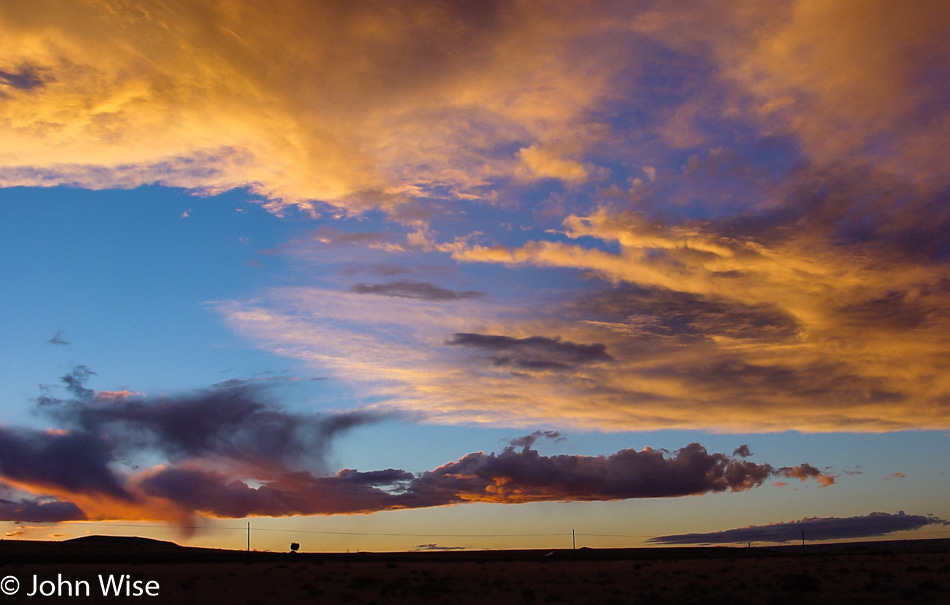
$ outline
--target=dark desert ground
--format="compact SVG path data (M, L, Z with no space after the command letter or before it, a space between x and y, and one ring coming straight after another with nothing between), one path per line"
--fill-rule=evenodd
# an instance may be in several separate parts
M946 602L950 591L950 540L929 540L805 545L778 547L682 547L670 548L374 553L297 553L249 552L193 548L141 538L95 536L60 542L0 541L3 603L55 602L254 603L652 603L840 603ZM102 596L99 575L158 585L158 596ZM39 581L50 596L27 595ZM11 575L20 585L16 595L8 595Z

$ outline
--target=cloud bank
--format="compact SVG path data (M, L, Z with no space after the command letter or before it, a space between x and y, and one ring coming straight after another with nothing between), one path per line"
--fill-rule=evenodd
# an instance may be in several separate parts
M927 515L909 515L901 511L896 514L877 512L866 515L843 518L830 517L826 518L807 518L797 521L776 523L763 526L752 526L716 532L673 535L650 538L649 542L663 544L720 544L750 542L773 542L784 543L802 540L803 531L806 541L817 541L884 536L895 532L915 530L930 525L949 525L948 521Z
M675 451L624 449L608 456L542 455L531 447L539 438L562 439L558 431L539 431L513 440L499 453L472 453L421 474L398 469L326 471L326 457L335 436L367 423L380 421L383 416L372 412L350 412L327 416L293 414L261 401L262 386L244 382L228 383L182 397L142 398L136 396L117 398L86 388L83 383L92 373L86 368L79 368L62 379L73 396L66 399L40 398L37 408L62 425L52 431L0 428L0 475L9 486L10 498L0 501L3 519L41 521L135 519L189 520L196 516L224 517L352 514L453 505L471 502L515 503L561 501L592 501L685 496L729 491L740 492L761 486L770 476L814 478L825 484L834 481L807 464L778 468L707 450L697 442Z

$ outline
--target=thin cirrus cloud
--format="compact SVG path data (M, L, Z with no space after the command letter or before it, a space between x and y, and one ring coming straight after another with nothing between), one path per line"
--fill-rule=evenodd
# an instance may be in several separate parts
M672 535L651 538L649 542L661 544L723 544L747 542L773 542L784 543L801 540L803 536L810 541L818 541L878 537L901 531L916 530L929 525L949 525L948 521L929 515L914 515L901 512L895 514L876 512L866 515L841 518L834 517L822 518L807 518L797 521L774 523L762 526L752 526L715 532Z
M433 422L467 422L526 427L556 423L597 430L627 430L670 427L750 431L882 431L950 426L944 399L948 386L942 369L947 316L941 284L929 284L928 271L906 272L879 264L880 283L829 255L826 266L806 258L786 275L758 273L756 263L774 264L771 250L737 251L723 243L728 270L708 270L701 262L719 262L713 254L672 248L685 275L682 282L644 285L631 277L547 307L519 308L488 299L448 300L396 297L365 303L366 296L313 288L277 288L254 300L216 302L216 308L236 331L275 353L301 359L380 398L378 408L405 410ZM633 274L635 263L623 254L590 267L619 266ZM685 290L690 280L708 287ZM760 282L765 279L776 286L774 292Z
M486 296L485 292L449 290L427 282L397 281L383 284L374 284L370 285L359 283L352 287L351 291L360 294L370 294L393 297L422 299L432 301L453 300L479 298Z
M37 409L61 425L56 430L0 429L0 472L6 497L0 500L0 512L6 520L35 521L142 519L184 521L199 516L230 518L258 515L362 514L386 510L435 507L474 502L518 503L552 501L595 501L682 496L729 491L738 492L761 486L770 477L812 477L833 484L833 477L800 470L814 468L807 464L781 468L709 451L696 442L675 451L624 449L608 456L542 455L531 447L539 438L562 439L558 431L539 431L514 440L499 454L471 453L432 470L416 473L398 469L326 471L326 455L337 435L385 418L368 410L327 416L293 414L263 402L260 384L223 385L177 398L103 398L96 391L77 385L90 373L83 369L64 380L71 397L61 399L43 398Z
M592 380L607 371L604 366L612 365L610 348L596 340L584 338L584 333L570 339L527 333L504 318L521 315L521 308L481 299L436 301L398 297L380 298L315 288L280 288L252 301L222 301L214 306L238 333L279 354L300 359L356 386L380 401L373 406L381 411L397 410L425 422L452 424L462 422L530 428L551 423L553 413L576 426L622 430L631 418L622 419L609 408L584 403L602 398ZM474 325L484 328L484 333L469 332ZM530 326L545 331L553 326Z

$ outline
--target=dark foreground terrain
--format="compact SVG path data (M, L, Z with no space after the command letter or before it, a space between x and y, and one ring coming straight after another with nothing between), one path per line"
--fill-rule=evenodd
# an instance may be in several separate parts
M575 551L511 551L335 554L246 552L191 548L140 538L91 537L59 542L0 541L0 605L7 603L263 603L445 603L450 604L571 603L727 603L731 605L763 603L855 603L950 602L950 540L931 540L834 545L775 548L710 548L582 549ZM109 595L102 595L104 581Z

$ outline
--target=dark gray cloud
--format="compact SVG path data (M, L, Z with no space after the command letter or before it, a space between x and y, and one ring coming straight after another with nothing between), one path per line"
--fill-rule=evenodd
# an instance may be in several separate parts
M85 387L85 382L96 373L85 366L80 366L75 367L71 372L63 376L61 380L66 386L69 393L79 400L86 400L94 395L94 391Z
M782 543L801 540L803 531L806 540L815 541L857 538L877 537L900 531L914 530L932 524L946 525L950 524L942 519L928 515L908 515L902 511L896 514L876 512L867 515L844 518L808 518L797 521L776 523L763 526L753 526L708 533L698 533L662 536L651 538L649 542L663 544L716 544L754 542L773 542Z
M703 338L713 336L725 336L738 339L779 340L794 338L800 328L794 317L782 309L764 304L746 304L733 300L721 300L686 292L679 292L658 287L644 287L630 284L592 295L574 304L574 311L584 318L635 325L640 336L691 338Z
M756 487L778 472L767 464L758 464L717 453L711 454L695 442L671 454L660 450L623 450L609 456L590 457L574 455L543 456L526 445L519 451L513 444L498 454L473 453L439 468L416 475L395 469L365 473L347 469L329 477L315 477L305 472L284 474L257 488L216 471L196 468L165 468L145 477L138 486L149 495L168 499L186 511L229 517L252 515L280 516L302 514L372 513L376 511L440 506L474 502L517 503L547 501L599 501L638 498L673 497L727 491L742 491Z
M20 65L17 70L12 72L0 70L0 95L3 95L2 88L7 87L22 91L31 91L42 87L49 81L50 77L46 71L36 66L30 65Z
M362 513L405 507L400 505L396 496L372 483L376 481L391 489L405 473L401 471L386 473L376 479L363 475L353 476L352 472L330 477L316 477L307 472L285 473L256 488L252 488L244 481L219 471L185 466L164 468L141 479L137 486L147 495L166 499L187 513L209 514L220 517L240 518L251 515L280 517L296 515Z
M362 472L354 469L343 469L337 473L335 478L341 482L370 485L389 484L413 479L413 474L407 471L396 469L387 469L383 470Z
M922 187L907 176L876 168L867 162L836 162L831 164L813 163L798 164L788 169L781 179L769 178L765 185L766 195L780 203L775 208L721 217L715 221L716 228L724 237L741 238L753 237L760 243L774 245L805 234L826 240L829 244L844 250L856 246L874 254L882 254L892 262L944 262L950 258L950 242L946 235L950 226L950 208L947 203L947 188Z
M63 338L63 331L59 329L54 336L47 341L48 343L56 345L70 345L71 343L67 341Z
M718 351L710 351L709 360L701 359L691 364L674 364L658 365L643 373L653 376L668 378L691 384L694 388L731 397L733 401L752 403L773 397L778 393L796 398L800 401L815 401L835 397L844 405L846 401L850 405L898 403L906 398L906 393L891 388L883 378L861 376L849 365L832 360L795 365L791 362L763 364L757 361L730 354L718 355Z
M880 296L843 305L835 309L840 321L855 326L883 326L898 330L910 330L924 327L945 315L945 302L950 296L950 279L941 279L930 283L921 283L905 290L892 290Z
M474 291L460 291L445 289L427 282L397 281L385 284L369 285L360 283L352 287L352 291L361 294L373 294L393 297L412 298L433 301L443 301L478 298L484 297L486 293Z
M457 333L445 344L453 346L461 346L490 352L493 365L502 367L507 366L525 370L563 370L585 365L614 360L606 351L606 345L598 343L588 344L581 344L554 338L535 336L520 339L502 335L487 335L472 333Z
M131 499L130 495L124 488L122 479L110 469L109 465L113 460L113 449L101 435L91 432L50 432L8 428L0 425L0 473L5 478L29 484L62 488L74 492L88 491L101 493L124 499Z
M7 521L33 523L54 523L66 521L86 520L86 516L78 506L71 502L60 501L54 498L22 499L18 501L12 501L0 498L0 520Z
M732 456L748 457L752 455L748 445L744 444L735 449Z
M85 386L85 381L95 373L81 365L61 379L72 398L60 399L48 396L37 398L37 410L61 424L57 430L41 431L0 427L0 475L19 483L75 492L95 492L126 500L135 499L128 489L129 478L114 469L129 458L142 455L157 456L171 464L199 461L229 467L257 477L301 470L326 472L325 457L335 437L355 427L380 420L386 416L365 412L350 412L325 416L288 413L265 401L264 385L236 382L178 397L147 398L99 393Z
M528 435L512 439L508 442L511 447L522 447L528 449L532 447L537 440L543 438L550 439L556 442L565 441L566 439L557 431L553 431L549 430L545 431L538 430Z
M693 443L671 454L661 450L622 450L608 456L589 457L572 455L542 456L535 450L507 448L500 454L472 453L455 462L422 474L413 483L411 492L421 496L437 494L480 495L487 500L508 498L513 501L560 500L603 500L681 496L724 491L740 491L760 485L773 473L772 466L738 460L722 454L710 454L699 443Z
M121 453L146 449L160 453L172 460L202 457L220 457L263 468L290 470L305 468L322 470L323 458L334 436L359 425L379 421L383 415L359 412L350 412L329 416L290 414L264 401L266 383L227 381L212 388L177 397L165 397L154 399L130 397L117 399L99 397L82 385L90 372L83 367L62 378L76 398L67 401L47 400L42 402L44 412L60 421L64 426L90 434L106 434L113 449Z
M903 176L875 169L872 165L840 163L828 166L810 165L802 167L779 185L786 205L767 218L771 232L778 233L790 229L825 234L837 245L864 245L872 243L876 249L883 250L893 259L945 262L950 258L950 207L947 188L922 188Z

